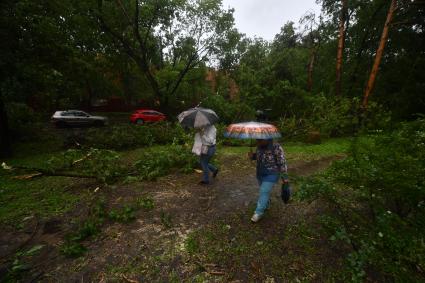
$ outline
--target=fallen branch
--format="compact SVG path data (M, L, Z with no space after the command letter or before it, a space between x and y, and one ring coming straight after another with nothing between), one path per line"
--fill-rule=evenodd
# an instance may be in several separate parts
M209 274L214 275L225 275L225 272L223 271L208 271Z
M44 174L40 173L32 173L34 174L30 174L17 176L12 177L13 179L26 180L31 179L35 177L41 176Z
M88 154L83 157L72 162L72 166L74 166L79 163L89 158L92 154L92 152L89 152Z
M8 170L18 169L38 172L36 173L29 174L17 176L15 176L11 178L17 179L28 180L36 177L45 176L56 176L65 177L84 178L94 178L94 179L98 178L97 176L81 174L63 171L61 171L53 172L38 168L29 167L21 166L13 166L15 167L8 166Z
M139 283L139 281L131 279L127 277L123 274L122 273L122 278L128 282L133 283Z

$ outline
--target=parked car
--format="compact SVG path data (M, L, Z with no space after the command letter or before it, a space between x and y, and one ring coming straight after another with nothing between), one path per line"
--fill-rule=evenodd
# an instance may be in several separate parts
M141 125L139 124L143 124L146 122L157 122L166 120L166 115L157 111L148 109L139 109L141 110L136 110L130 117L130 122L133 123Z
M66 111L56 111L51 118L52 123L57 127L87 127L91 126L100 127L105 125L108 123L108 119L106 117L98 116L94 116L87 113L83 111L77 110L68 110Z

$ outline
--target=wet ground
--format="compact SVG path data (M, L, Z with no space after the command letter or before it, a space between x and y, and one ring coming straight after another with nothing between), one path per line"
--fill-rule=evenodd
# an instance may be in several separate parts
M218 262L208 262L215 259L199 252L195 255L188 250L188 241L195 232L207 229L214 231L216 223L228 220L229 226L236 227L241 231L250 231L252 225L249 220L256 201L258 190L256 184L254 164L242 158L227 154L220 159L221 170L217 178L208 186L196 185L200 179L200 173L185 175L176 174L164 177L155 182L139 182L100 188L93 195L99 194L106 198L107 206L112 206L130 202L139 197L148 197L153 199L155 204L154 210L139 210L134 221L126 224L116 223L106 223L100 234L84 242L89 251L83 256L75 259L67 258L59 253L59 248L63 242L66 233L75 226L73 222L87 214L88 207L82 205L62 217L40 221L30 218L26 227L18 233L12 230L3 232L0 237L0 251L3 258L18 248L31 247L37 245L44 245L40 252L30 258L28 270L19 275L23 282L186 282L240 282L251 281L286 282L298 274L296 269L292 275L286 279L275 275L269 278L266 273L258 273L255 262L243 270L239 265L223 266ZM259 239L269 233L279 233L294 224L317 213L317 209L314 205L296 202L284 205L280 199L279 188L275 187L272 197L272 208L266 217L256 227ZM331 162L342 157L332 156L309 162L297 161L290 164L289 171L293 178L311 175L328 167ZM6 274L6 267L10 269L10 260L1 262L3 267L0 274ZM96 190L95 184L87 184L82 190ZM296 263L302 265L302 256ZM239 260L248 260L242 255ZM305 271L298 271L305 277Z

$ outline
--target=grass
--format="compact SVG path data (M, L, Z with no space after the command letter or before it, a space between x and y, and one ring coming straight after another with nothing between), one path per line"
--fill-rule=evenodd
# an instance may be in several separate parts
M337 139L331 139L327 140L320 144L308 144L296 142L281 143L285 151L288 161L292 161L301 160L309 161L329 156L346 153L349 150L352 139L346 138L339 138ZM222 147L218 149L220 154L225 155L246 155L249 151L251 147ZM251 150L255 150L254 146Z
M268 277L277 278L284 278L289 282L322 282L323 279L330 280L333 276L335 265L328 266L321 256L321 249L318 244L318 231L311 226L310 220L301 219L295 223L289 224L281 224L273 221L273 225L261 223L254 225L246 221L250 218L246 213L236 214L229 218L215 222L190 234L186 240L186 250L191 258L196 261L202 261L201 265L215 264L217 268L226 270L226 280L230 281L236 279L249 282L264 282ZM280 214L282 211L273 211L272 214ZM272 217L283 217L276 215Z
M23 218L34 215L41 217L45 217L58 215L72 209L81 198L81 196L76 195L68 191L68 186L71 184L69 178L55 177L47 177L30 180L15 180L6 175L0 175L0 223L7 224L12 224L19 228L23 223Z

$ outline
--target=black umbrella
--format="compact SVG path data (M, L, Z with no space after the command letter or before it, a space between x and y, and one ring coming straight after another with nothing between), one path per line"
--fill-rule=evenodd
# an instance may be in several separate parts
M180 123L184 126L194 128L203 128L207 126L211 125L215 123L219 120L218 116L213 110L199 107L196 107L183 112L178 115L178 119Z

